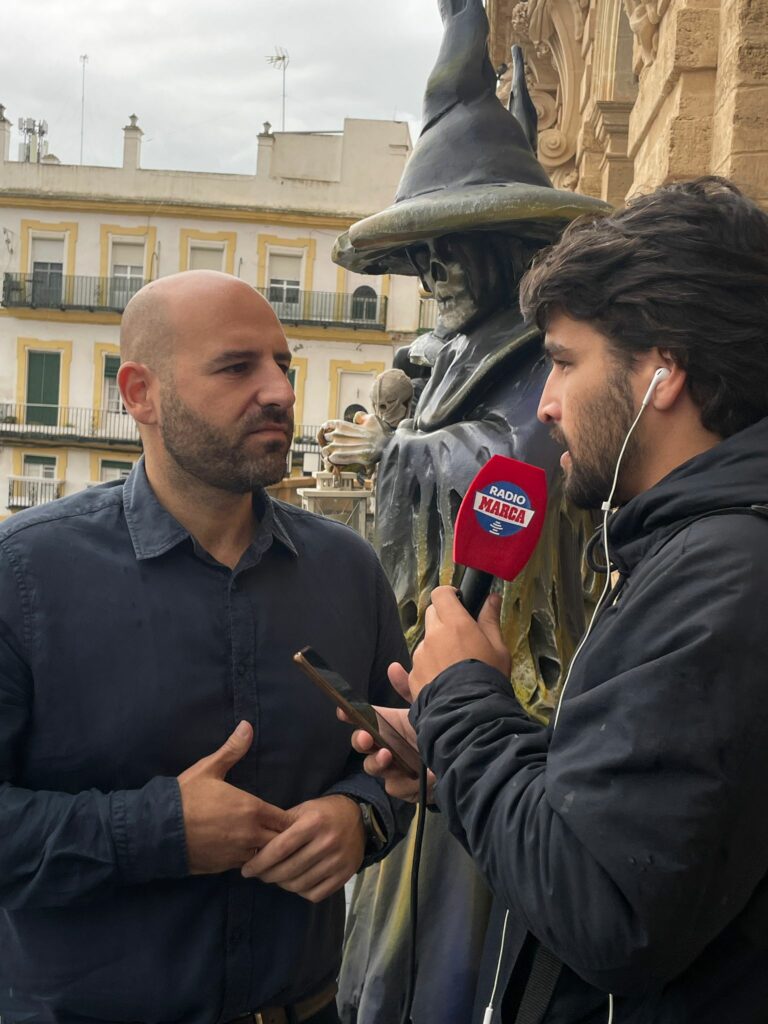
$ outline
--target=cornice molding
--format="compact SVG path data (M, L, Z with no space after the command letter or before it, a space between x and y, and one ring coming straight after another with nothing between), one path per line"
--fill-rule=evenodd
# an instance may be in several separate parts
M145 200L114 200L96 197L89 199L68 195L52 195L42 196L28 193L11 191L0 191L0 207L39 209L53 209L82 212L106 212L153 217L211 219L258 223L269 223L331 228L342 231L367 214L340 214L332 215L311 211L289 211L263 207L247 207Z
M288 339L353 343L357 344L394 346L401 343L404 338L411 340L416 334L399 331L374 331L362 329L327 327L321 325L299 326L282 324ZM39 321L90 324L110 324L119 325L121 320L120 314L95 312L51 310L16 308L10 309L0 308L0 317L31 321Z

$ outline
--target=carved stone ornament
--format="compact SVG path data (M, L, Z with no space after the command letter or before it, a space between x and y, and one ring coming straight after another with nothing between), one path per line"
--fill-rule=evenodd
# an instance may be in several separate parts
M590 0L518 0L508 9L508 47L516 44L522 47L526 62L529 91L538 116L538 156L555 187L573 190L578 180L575 165L575 158L579 125L579 86L583 71L580 41ZM511 79L509 69L501 75L499 82L499 99L508 103Z
M640 59L636 63L636 71L649 66L655 61L658 51L659 24L668 6L669 0L623 0L631 29L635 36Z

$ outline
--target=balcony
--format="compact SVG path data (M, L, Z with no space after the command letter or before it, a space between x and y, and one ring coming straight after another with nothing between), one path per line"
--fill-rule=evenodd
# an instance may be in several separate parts
M122 313L129 300L146 282L142 280L110 277L106 278L77 275L67 276L11 273L6 271L3 278L2 303L5 308L56 309L66 311L107 312ZM280 289L278 298L268 288L265 293L282 322L289 325L317 325L381 331L386 330L387 298L383 296Z
M282 323L288 325L314 325L344 327L353 329L382 331L386 330L387 298L383 296L362 296L344 293L290 290L279 289L279 297L274 290L266 289L265 294Z
M7 308L52 309L94 312L102 311L121 313L132 296L146 282L142 280L111 277L107 278L76 275L71 276L7 273L3 277L2 303Z
M64 481L36 476L9 476L8 509L15 511L43 504L61 497L63 493Z
M55 440L65 440L74 444L92 444L97 443L107 445L118 443L139 447L139 435L135 421L126 412L36 404L0 403L0 437L6 441Z

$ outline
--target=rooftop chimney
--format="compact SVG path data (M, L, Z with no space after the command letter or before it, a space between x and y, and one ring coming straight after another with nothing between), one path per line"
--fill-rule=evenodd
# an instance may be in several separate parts
M11 123L5 116L5 107L0 103L0 163L7 162L9 158L10 149Z
M129 117L129 124L124 127L123 168L140 169L141 139L143 135L143 131L137 126L138 119L137 115L133 114Z
M271 164L275 138L272 132L272 124L266 120L263 125L263 129L258 136L257 166L256 173L258 177L269 177L271 172Z

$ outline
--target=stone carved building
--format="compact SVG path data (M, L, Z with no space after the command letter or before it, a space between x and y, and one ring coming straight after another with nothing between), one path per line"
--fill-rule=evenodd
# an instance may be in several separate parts
M539 157L556 186L570 188L620 204L627 196L668 182L714 172L734 179L756 200L768 206L768 0L486 0L491 29L491 57L495 67L510 63L510 46L521 44L526 59L528 83L539 117ZM501 74L499 89L503 99L508 95L510 74Z

